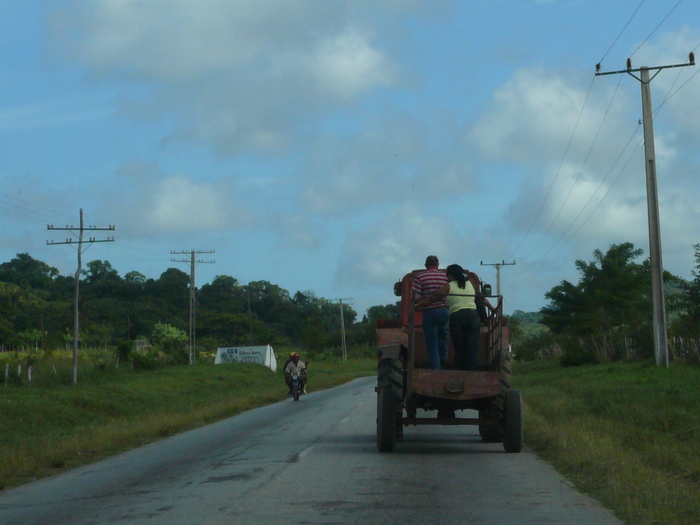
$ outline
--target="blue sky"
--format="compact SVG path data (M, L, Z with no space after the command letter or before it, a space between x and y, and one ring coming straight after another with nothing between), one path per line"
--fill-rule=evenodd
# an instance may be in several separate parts
M64 233L46 231L46 225L77 225L81 207L88 225L116 225L115 242L95 244L85 251L84 260L105 259L122 275L135 270L155 279L170 266L189 271L188 265L171 261L171 250L215 250L197 270L198 287L219 275L231 275L242 283L265 279L292 292L310 290L327 299L348 298L361 316L370 305L393 303L392 284L408 271L421 267L427 254L437 254L444 265L457 261L496 286L496 269L479 263L517 262L500 270L506 311L535 311L545 304L544 293L564 279L576 280L575 259L591 260L593 250L629 240L649 254L639 81L628 75L594 76L596 62L606 71L622 69L630 56L634 67L685 63L700 44L700 22L693 1L544 1L350 0L122 0L40 1L0 0L0 262L26 252L70 275L75 271L77 253L69 246L46 246L46 240L64 240ZM652 81L664 268L688 279L694 267L692 244L699 243L700 83L697 66L664 70Z

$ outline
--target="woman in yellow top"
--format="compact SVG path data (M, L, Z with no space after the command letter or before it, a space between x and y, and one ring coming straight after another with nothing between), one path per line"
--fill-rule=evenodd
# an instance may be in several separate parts
M476 370L481 321L476 308L474 287L467 278L461 265L453 264L446 267L446 275L449 283L441 287L432 296L419 301L418 305L428 304L439 298L445 297L450 314L449 321L449 328L453 343L456 367L460 370Z
M454 263L446 268L448 283L440 292L448 294L446 299L450 314L449 324L455 353L455 363L458 370L476 370L481 321L476 308L474 287L466 276L462 267Z

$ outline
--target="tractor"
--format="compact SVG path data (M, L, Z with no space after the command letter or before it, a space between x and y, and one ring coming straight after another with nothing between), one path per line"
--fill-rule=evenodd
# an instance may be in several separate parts
M399 317L395 319L382 319L377 322L378 361L377 386L377 447L380 452L392 452L403 436L404 427L423 425L477 425L483 442L490 443L500 442L507 453L520 453L523 443L523 414L521 393L510 388L511 374L511 356L508 333L507 319L503 314L502 296L492 296L490 285L482 283L474 273L470 275L478 299L487 306L481 325L477 365L475 370L457 370L451 341L446 366L439 370L429 368L422 326L422 311L414 306L412 286L415 275L424 270L416 270L407 274L394 285L394 294L400 297ZM479 417L460 417L458 411L467 409L475 410Z

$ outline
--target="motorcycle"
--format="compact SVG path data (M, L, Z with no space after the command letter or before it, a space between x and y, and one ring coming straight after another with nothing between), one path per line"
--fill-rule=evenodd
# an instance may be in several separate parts
M292 396L294 401L298 401L303 390L303 386L298 373L292 373Z

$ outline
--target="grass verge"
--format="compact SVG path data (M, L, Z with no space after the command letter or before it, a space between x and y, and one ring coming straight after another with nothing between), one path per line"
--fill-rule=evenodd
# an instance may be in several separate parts
M24 384L0 386L0 488L14 487L30 481L53 475L168 436L220 420L250 409L286 399L286 388L281 371L274 373L259 365L234 364L228 365L199 364L195 366L178 366L146 372L133 372L125 367L105 369L101 375L73 386L59 386L44 388ZM330 388L354 379L376 374L376 360L349 360L336 363L314 362L309 369L308 392Z
M650 362L622 363L563 368L551 360L515 364L514 387L522 391L526 407L525 442L574 483L577 488L599 500L628 525L697 525L700 520L700 370L697 366L674 363L668 368L659 368Z

